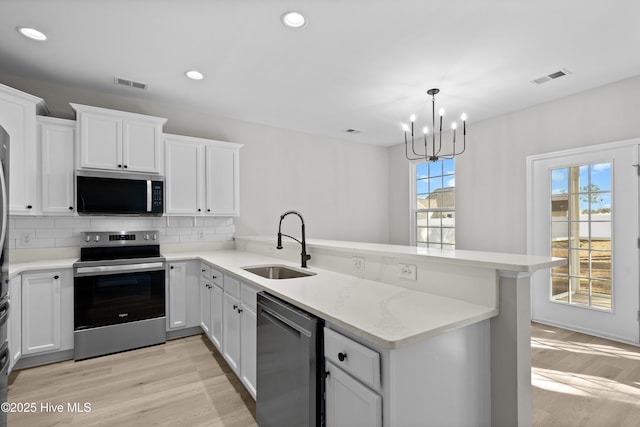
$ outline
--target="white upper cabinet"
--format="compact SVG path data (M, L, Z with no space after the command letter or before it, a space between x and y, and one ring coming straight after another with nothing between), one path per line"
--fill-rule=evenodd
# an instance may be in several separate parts
M234 216L239 215L239 169L239 149L236 145L216 144L209 144L205 146L206 197L205 206L206 210L206 214L222 216Z
M166 135L165 140L165 214L184 215L199 215L202 211L202 207L198 205L204 194L204 164L201 154L202 146L190 141L185 137Z
M79 161L79 168L151 173L161 173L162 157L162 127L168 119L83 105L71 104L77 113Z
M39 147L41 154L41 200L42 198L41 209L42 214L69 215L74 214L74 172L75 168L74 155L75 121L38 116L37 120L38 126Z
M239 215L239 150L242 145L238 144L184 136L165 134L165 187L166 191L165 214L172 215L235 216Z
M0 84L0 124L10 136L10 199L9 206L11 214L26 215L35 215L38 202L38 170L36 114L48 114L46 106L41 99Z

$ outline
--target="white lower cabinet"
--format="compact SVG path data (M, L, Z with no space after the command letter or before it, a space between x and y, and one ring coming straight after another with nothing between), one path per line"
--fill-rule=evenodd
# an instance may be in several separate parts
M73 277L71 269L56 271L46 271L22 275L22 301L21 324L22 352L23 356L73 348Z
M256 327L256 297L258 290L249 284L242 282L232 275L222 273L217 267L202 263L201 268L201 298L202 318L201 327L216 348L220 351L228 365L238 377L253 398L256 398L256 346L257 342Z
M211 317L211 324L210 339L219 351L222 351L223 329L223 289L214 282L210 291Z
M374 392L328 361L326 367L327 376L325 380L326 400L326 427L382 427L382 399L380 395Z
M22 290L22 283L21 276L17 276L10 280L9 289L9 302L10 302L8 326L8 335L10 358L9 372L11 372L16 362L20 359L22 352L21 322Z
M211 291L212 287L210 279L210 268L207 264L201 263L201 273L199 281L200 283L200 324L201 328L206 335L210 337L211 331Z
M380 376L381 372L380 355L376 352L332 330L325 328L324 333L325 381L326 427L382 427L382 397L377 391L380 387Z
M223 297L223 338L222 342L223 356L233 371L239 376L240 374L240 331L240 321L239 302L237 298L230 294L225 290Z
M168 271L168 293L167 297L168 307L168 329L173 329L184 328L186 324L187 303L186 299L187 289L187 268L184 262L178 263L174 262L169 264Z
M256 398L256 380L257 358L257 330L256 299L257 289L243 282L241 282L241 338L240 379L254 399Z
M169 262L167 268L166 303L167 331L168 331L200 326L200 285L198 271L199 271L200 263L196 261L188 261L184 262Z

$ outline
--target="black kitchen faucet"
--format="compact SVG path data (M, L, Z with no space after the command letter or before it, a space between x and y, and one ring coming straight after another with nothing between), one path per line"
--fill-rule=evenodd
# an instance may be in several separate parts
M281 215L279 224L279 228L277 238L277 244L276 249L282 249L282 236L288 237L296 241L301 244L302 248L301 255L301 268L307 268L307 261L312 257L306 251L305 225L304 220L302 216L299 212L295 211L288 211ZM301 241L292 236L285 234L281 233L281 225L284 218L290 214L295 214L300 218L301 222Z

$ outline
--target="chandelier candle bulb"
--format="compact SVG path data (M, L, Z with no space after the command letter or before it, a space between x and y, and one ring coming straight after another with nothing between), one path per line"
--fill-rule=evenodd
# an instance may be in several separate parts
M466 136L466 121L467 117L466 113L464 113L461 115L461 119L463 122L463 136Z

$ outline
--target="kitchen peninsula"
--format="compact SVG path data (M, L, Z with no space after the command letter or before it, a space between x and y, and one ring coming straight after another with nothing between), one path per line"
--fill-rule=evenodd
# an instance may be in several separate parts
M275 251L276 236L236 237L235 243L200 245L163 245L161 250L168 263L197 261L257 290L264 290L323 319L330 329L380 354L380 385L374 390L382 396L383 426L393 426L403 422L419 424L471 422L476 425L530 425L529 276L535 271L563 264L563 259L464 251L427 250L422 248L337 241L308 240L309 268L315 275L302 278L282 280L265 279L246 271L243 267L275 263L295 267L300 263L300 246L293 242L285 242L283 251ZM10 273L14 276L22 272L63 267L60 260L45 259L13 264ZM403 268L413 269L416 280L401 277ZM168 292L168 316L171 312L172 294Z
M300 245L286 242L284 251L275 251L276 236L256 237L236 237L236 251L186 252L162 251L170 259L188 259L195 257L218 266L324 319L344 332L371 344L391 358L406 355L433 339L444 339L450 331L467 332L466 338L449 336L460 343L477 336L487 340L486 347L476 342L490 360L484 368L490 377L485 379L484 387L490 387L491 400L487 395L486 405L490 405L483 422L475 421L478 425L510 426L531 424L529 279L533 272L565 263L565 259L467 251L428 250L423 248L338 241L308 240L307 247L311 255L310 270L320 272L315 276L282 281L263 279L245 271L240 267L278 262L295 266L299 258ZM404 416L412 412L424 422L436 418L430 408L442 409L447 400L461 400L462 396L443 392L430 402L396 394L383 400L383 412L388 414L390 404L396 406ZM428 369L428 359L422 355L420 361L425 378L418 376L418 372L406 372L407 376L418 384L414 392L425 397L429 383L443 390L456 380L467 381L467 394L474 383L468 378L456 378L456 372L440 372ZM417 280L399 279L400 269L407 265L416 267ZM463 362L471 366L482 366L483 353ZM354 257L362 261L362 269L354 272ZM384 418L385 425L393 425L392 419Z

